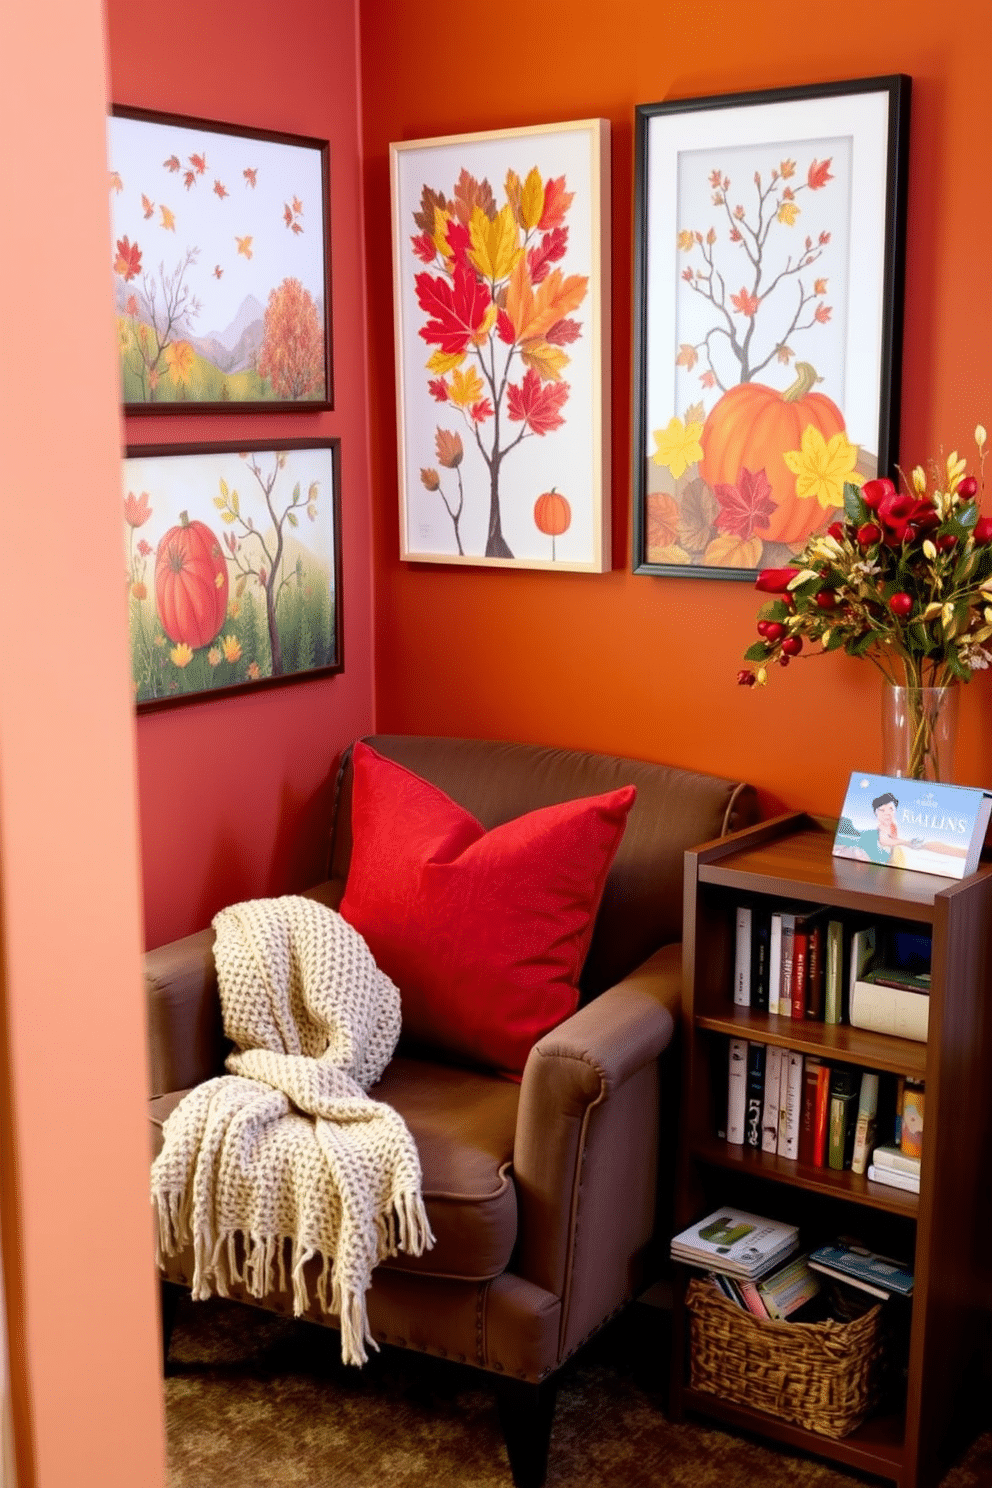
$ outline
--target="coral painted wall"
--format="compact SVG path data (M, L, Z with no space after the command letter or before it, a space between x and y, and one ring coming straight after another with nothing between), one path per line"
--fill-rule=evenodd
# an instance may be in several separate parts
M116 502L120 433L106 201L104 32L100 0L40 0L0 9L0 111L5 139L22 143L5 160L4 188L21 208L5 212L0 290L0 439L4 453L0 498L8 560L0 593L0 631L5 639L0 677L0 1198L18 1483L26 1488L160 1488L164 1475L164 1434L151 1218L147 1186L148 1142L133 724L120 581L120 524Z
M509 0L497 13L463 6L426 26L419 7L361 0L375 522L378 727L388 729L542 740L638 755L752 779L767 803L837 813L851 768L880 768L878 681L874 668L842 657L816 659L775 675L766 691L747 692L734 684L742 652L754 637L757 597L749 585L727 581L634 577L629 571L630 536L633 112L636 103L902 72L914 78L901 455L908 466L953 446L968 450L977 420L992 428L992 345L987 244L992 226L992 203L977 184L984 178L983 105L992 40L992 10L985 0L954 0L938 9L884 0L868 8L853 0L805 14L779 0L754 0L743 15L735 0L713 0L700 11L633 0L582 0L538 14L522 0ZM613 572L603 577L401 564L398 559L388 162L389 141L592 117L611 119L613 187ZM986 675L972 682L963 699L958 778L963 783L991 785L992 697Z
M128 0L106 0L113 102L331 140L331 243L335 408L333 412L128 418L126 436L133 443L341 436L342 487L344 674L138 716L137 730L146 943L154 946L204 926L220 906L241 898L293 891L323 876L334 764L341 749L373 723L366 346L359 162L356 14L354 0L292 0L243 7L176 0L155 24Z

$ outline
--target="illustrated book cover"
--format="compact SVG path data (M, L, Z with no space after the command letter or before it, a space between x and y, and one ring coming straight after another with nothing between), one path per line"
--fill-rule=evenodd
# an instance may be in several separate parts
M962 878L976 871L992 809L992 793L980 789L852 772L834 840L833 855L952 878Z

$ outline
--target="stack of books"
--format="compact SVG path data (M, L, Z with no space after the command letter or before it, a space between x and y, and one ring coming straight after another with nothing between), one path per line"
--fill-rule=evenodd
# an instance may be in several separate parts
M710 1271L709 1280L725 1298L759 1318L786 1321L802 1315L808 1304L819 1296L821 1289L819 1276L810 1269L807 1256L801 1255L787 1262L785 1266L757 1281L740 1280L728 1275Z
M765 1275L798 1249L799 1235L797 1227L725 1206L674 1237L671 1243L672 1259L751 1283Z
M906 1154L898 1146L882 1145L874 1148L871 1165L867 1168L867 1176L871 1180L919 1194L920 1186L921 1157Z
M893 1296L911 1296L913 1289L913 1275L909 1265L878 1254L852 1241L841 1238L833 1243L813 1251L809 1258L810 1267L839 1281L886 1300Z

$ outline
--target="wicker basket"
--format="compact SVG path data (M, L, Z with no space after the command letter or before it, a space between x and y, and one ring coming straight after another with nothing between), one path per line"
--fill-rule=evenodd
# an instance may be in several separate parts
M783 1322L759 1319L722 1297L711 1283L692 1279L685 1298L690 1317L690 1377L692 1388L756 1409L825 1436L841 1438L858 1428L877 1400L883 1348L880 1305L876 1305L852 1322Z

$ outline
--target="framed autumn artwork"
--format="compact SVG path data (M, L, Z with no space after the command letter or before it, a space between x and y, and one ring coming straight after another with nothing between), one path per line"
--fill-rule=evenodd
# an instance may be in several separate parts
M602 572L610 566L609 491L609 124L602 119L391 144L391 166L400 507L400 557L409 561Z
M107 123L114 287L123 399L128 413L210 411L329 409L332 405L329 231L329 147L327 141L115 106Z
M343 670L342 650L339 440L297 439L279 441L183 446L129 446L122 464L122 491L133 691L139 709L214 697Z
M635 337L634 570L638 573L751 580L760 568L788 564L808 536L829 526L843 506L843 486L893 472L898 442L910 78L892 76L770 91L657 103L637 107L635 146Z

